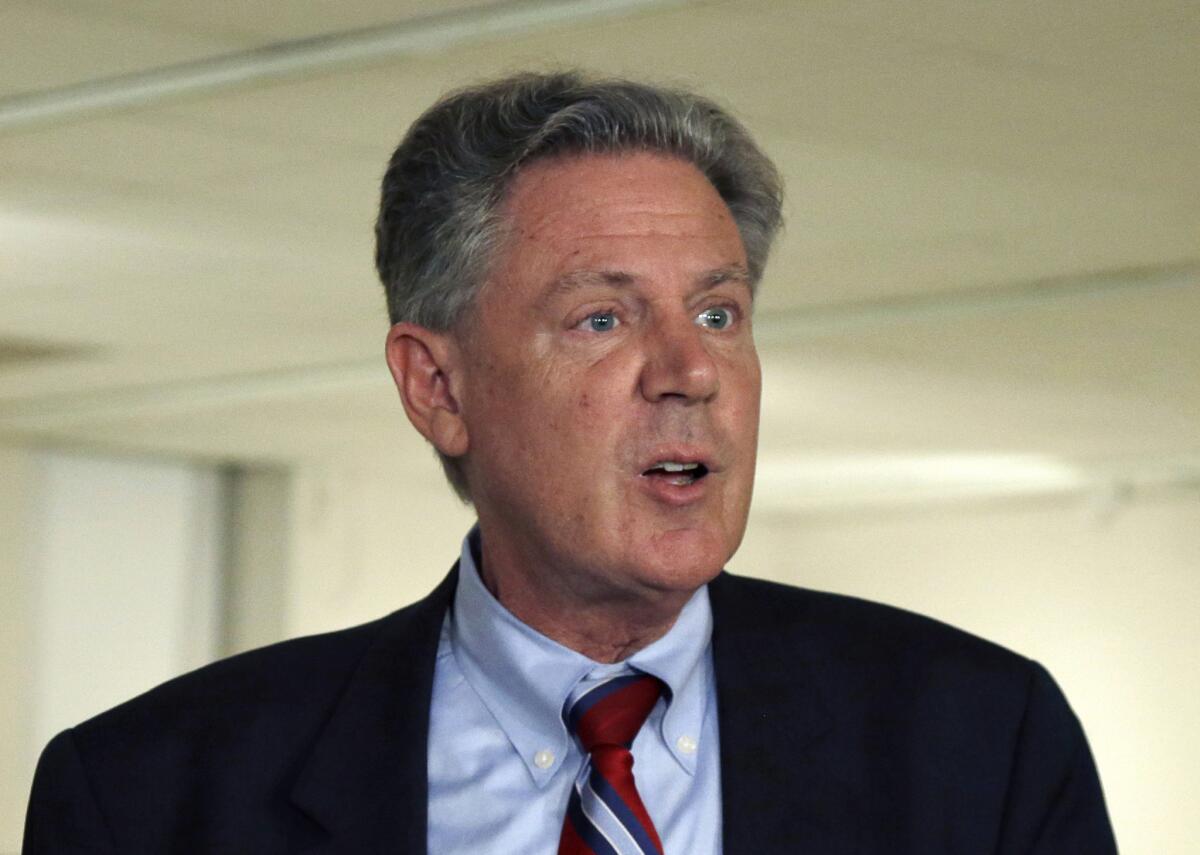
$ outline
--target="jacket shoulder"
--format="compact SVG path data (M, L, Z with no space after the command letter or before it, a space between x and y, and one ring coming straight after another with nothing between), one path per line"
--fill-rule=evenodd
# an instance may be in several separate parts
M936 619L897 607L846 595L817 591L758 579L722 574L710 588L718 630L750 638L772 638L781 647L806 660L813 669L847 675L860 674L865 679L883 678L884 683L934 688L938 683L956 687L978 687L985 684L1022 698L1042 670L1038 664L1000 645Z
M428 597L373 621L345 629L287 640L222 659L170 680L73 728L81 745L126 734L131 736L159 732L182 735L203 731L207 741L219 741L222 734L245 730L262 721L298 730L317 728L350 682L367 663L379 667L378 659L391 660L435 643L444 613L452 598L457 571L453 571Z
M76 738L85 743L102 734L146 734L159 729L187 732L207 721L221 722L231 727L241 727L276 710L290 712L293 718L299 711L332 701L388 618L356 627L284 641L225 658L169 680L74 727Z
M74 727L71 732L81 757L90 768L136 770L142 763L148 768L180 764L194 768L226 764L232 774L239 765L252 761L261 768L281 763L318 737L351 685L388 679L389 663L436 643L437 630L445 610L448 585L444 583L434 595L384 617L355 627L284 641L223 659L175 678ZM418 685L406 688L419 693Z
M295 799L303 774L315 770L317 783L330 780L327 758L361 769L371 764L371 753L347 760L343 749L359 747L377 753L388 748L377 732L403 732L404 711L409 709L408 731L425 715L439 631L453 589L454 573L429 597L382 619L348 629L290 640L224 659L176 678L60 734L46 747L36 772L28 812L27 837L29 852L67 851L59 841L109 841L117 851L295 851L319 829ZM414 738L394 746L385 759L387 769L398 768L422 752L424 743Z
M784 745L787 759L775 769L791 793L811 794L811 815L845 817L838 827L852 829L860 838L845 851L915 852L954 851L1114 853L1115 849L1096 770L1080 723L1052 677L1038 663L948 624L901 609L855 598L722 574L709 587L714 616L713 649L721 711L722 758L753 757L758 765L771 763ZM801 813L791 805L777 816L771 839L809 833L792 824ZM761 834L761 812L745 834ZM770 796L760 792L756 806Z

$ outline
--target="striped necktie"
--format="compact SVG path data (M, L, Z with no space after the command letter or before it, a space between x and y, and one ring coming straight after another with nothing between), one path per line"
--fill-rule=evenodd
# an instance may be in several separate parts
M559 855L662 855L663 847L652 821L636 789L632 769L634 761L630 749L634 738L661 694L663 684L656 678L643 674L627 674L577 690L564 706L564 718L571 733L577 737L583 749L589 756L588 765L571 791L558 851Z

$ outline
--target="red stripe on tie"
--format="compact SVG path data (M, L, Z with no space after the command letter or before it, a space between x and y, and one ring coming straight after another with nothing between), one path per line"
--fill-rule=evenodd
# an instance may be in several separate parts
M595 746L606 744L628 746L649 714L661 693L661 685L655 677L646 676L611 694L592 706L578 723L576 734L585 750L590 752Z

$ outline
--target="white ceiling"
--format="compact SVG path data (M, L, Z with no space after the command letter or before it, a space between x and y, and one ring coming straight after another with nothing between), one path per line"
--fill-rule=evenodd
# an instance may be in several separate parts
M939 453L1043 456L1104 470L1191 467L1200 456L1200 5L1190 0L965 3L960 0L728 0L721 2L276 2L260 0L198 4L172 0L9 0L0 11L0 431L12 437L239 460L382 456L425 473L433 468L394 400L380 358L386 317L371 265L373 208L382 165L408 122L448 87L516 68L569 65L688 84L730 105L755 131L789 179L788 230L770 267L757 314L767 375L763 438L764 470L838 461ZM105 110L67 108L42 121L4 121L34 100L68 104L82 92L127 89L156 70L364 28L391 33L406 22L442 47L350 62Z

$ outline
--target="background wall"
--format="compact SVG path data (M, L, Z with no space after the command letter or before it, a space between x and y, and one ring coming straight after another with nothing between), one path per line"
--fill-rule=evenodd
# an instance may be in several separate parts
M18 851L33 759L40 748L34 739L36 712L32 705L34 670L31 666L35 653L34 575L31 570L29 532L37 514L28 499L36 483L36 468L31 454L24 449L0 447L0 651L0 695L9 700L0 706L0 850L12 854Z
M14 510L0 536L6 592L3 627L6 644L0 681L5 698L0 744L4 764L0 792L0 851L17 852L33 765L41 748L57 732L183 672L212 660L217 655L221 552L220 481L217 471L192 464L9 448L0 457L6 509Z

